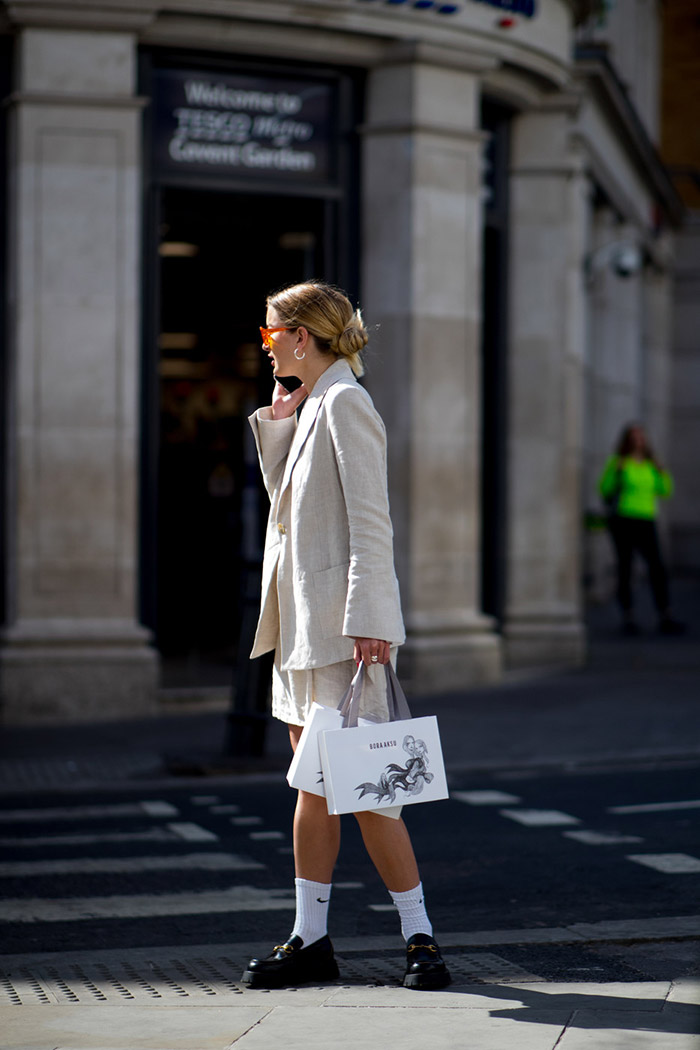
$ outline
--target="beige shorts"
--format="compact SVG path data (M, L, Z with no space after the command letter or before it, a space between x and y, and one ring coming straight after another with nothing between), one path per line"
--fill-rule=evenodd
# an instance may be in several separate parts
M282 671L279 666L279 654L276 652L272 675L272 715L290 725L304 725L309 710L314 701L324 706L337 707L357 670L354 659L322 667L295 671ZM366 675L362 695L360 716L382 722L388 721L388 709L386 697L386 673L383 665L366 666ZM391 649L391 663L396 667L397 647Z

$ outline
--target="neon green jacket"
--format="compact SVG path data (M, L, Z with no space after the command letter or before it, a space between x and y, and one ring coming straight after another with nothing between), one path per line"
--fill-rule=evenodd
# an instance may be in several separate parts
M599 482L599 492L606 502L614 501L616 494L618 494L615 512L618 516L650 520L655 519L657 514L657 497L668 498L673 494L673 480L669 473L659 469L649 460L640 461L631 457L622 459L614 454L607 461Z

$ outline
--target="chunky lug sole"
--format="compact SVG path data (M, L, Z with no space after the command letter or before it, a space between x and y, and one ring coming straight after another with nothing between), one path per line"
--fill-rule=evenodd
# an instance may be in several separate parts
M404 977L403 987L414 990L438 990L447 986L451 983L451 978L449 972L445 971L438 973L430 973L422 974L418 973L408 974Z
M296 967L293 972L289 970L283 973L277 972L249 970L244 971L241 981L245 986L254 989L258 988L273 989L285 987L291 987L310 982L329 982L339 977L339 970L336 960L332 959L322 966Z

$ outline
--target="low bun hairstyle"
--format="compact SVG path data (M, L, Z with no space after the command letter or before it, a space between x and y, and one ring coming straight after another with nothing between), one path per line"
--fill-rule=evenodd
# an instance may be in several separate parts
M314 339L318 350L345 359L358 378L364 371L361 353L369 340L359 308L355 311L346 295L337 288L319 281L308 281L285 288L269 296L266 304L275 311L283 325L290 328L305 327Z

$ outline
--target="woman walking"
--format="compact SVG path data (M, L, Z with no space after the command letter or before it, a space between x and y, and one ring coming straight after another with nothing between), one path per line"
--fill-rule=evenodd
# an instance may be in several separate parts
M361 354L368 339L361 316L341 291L314 280L290 287L269 297L262 337L276 381L271 405L249 417L271 506L265 546L260 617L251 658L273 650L272 714L289 725L291 745L295 749L312 702L336 707L362 660L367 665L361 716L387 722L385 667L405 638L393 557L393 535L388 506L385 430L369 396L355 378L363 373ZM242 982L254 988L293 986L308 980L331 980L339 974L326 928L333 872L340 846L340 817L328 814L325 798L299 790L294 820L296 919L291 935L265 958L250 960ZM418 868L405 822L374 812L356 813L365 846L398 909L408 952L404 986L416 989L443 988L450 980L426 913ZM295 374L303 385L291 394L284 390L284 378Z
M646 561L653 598L657 612L659 631L668 635L682 632L684 626L672 617L669 607L668 576L661 552L656 522L658 498L669 498L674 490L672 478L655 457L642 426L632 422L623 429L615 454L609 457L599 481L599 490L610 511L609 523L617 560L617 595L623 618L622 630L627 635L639 634L639 627L634 618L631 579L633 558L635 551Z

